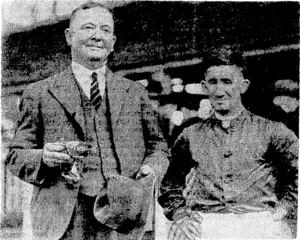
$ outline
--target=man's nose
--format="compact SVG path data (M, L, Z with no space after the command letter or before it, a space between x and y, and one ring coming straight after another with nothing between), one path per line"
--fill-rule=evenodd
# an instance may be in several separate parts
M92 39L97 40L102 40L104 35L104 32L100 29L98 29L96 28L93 33L92 38Z
M215 89L215 96L222 97L224 94L224 89L222 85L223 84L218 84L220 83L216 84Z

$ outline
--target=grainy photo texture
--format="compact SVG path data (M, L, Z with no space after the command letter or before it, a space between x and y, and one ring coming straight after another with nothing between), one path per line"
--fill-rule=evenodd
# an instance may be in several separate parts
M299 2L138 1L86 0L75 1L57 0L7 0L2 3L1 150L0 239L73 240L189 240L212 239L292 239L297 237L298 181L299 89Z

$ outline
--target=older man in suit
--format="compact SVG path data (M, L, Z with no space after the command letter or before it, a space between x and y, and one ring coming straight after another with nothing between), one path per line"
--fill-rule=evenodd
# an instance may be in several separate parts
M7 160L7 165L13 174L35 186L31 206L32 220L34 236L38 239L111 239L126 239L126 235L118 235L113 230L97 221L93 214L93 207L98 191L106 187L107 180L111 174L120 174L126 177L133 178L138 175L154 174L159 182L168 166L168 151L155 115L150 106L146 92L142 86L111 72L106 65L108 55L112 52L116 38L114 34L114 22L112 14L108 9L97 3L90 2L79 7L72 12L69 28L65 32L67 43L71 47L72 63L70 67L61 73L39 82L29 85L24 91L20 107L20 117L16 133ZM74 159L67 153L66 144L71 141L89 142L94 152L83 159L82 174L82 180L73 182L64 174L64 168L69 167L74 163Z

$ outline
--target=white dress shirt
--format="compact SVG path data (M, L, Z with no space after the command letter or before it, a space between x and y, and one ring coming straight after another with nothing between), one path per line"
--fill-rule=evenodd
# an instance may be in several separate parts
M71 66L76 79L79 85L88 98L90 99L90 92L92 81L92 80L91 76L93 72L97 73L99 88L101 96L103 97L104 95L105 88L106 84L105 77L106 69L106 65L104 65L100 68L99 69L93 70L88 69L81 65L73 61Z

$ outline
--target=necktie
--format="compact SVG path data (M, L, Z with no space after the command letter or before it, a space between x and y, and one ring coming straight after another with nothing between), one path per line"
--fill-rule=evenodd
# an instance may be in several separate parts
M93 72L92 75L92 80L90 96L91 102L93 106L94 106L96 110L98 109L101 103L102 98L100 93L98 81L97 77L97 73L95 72Z

